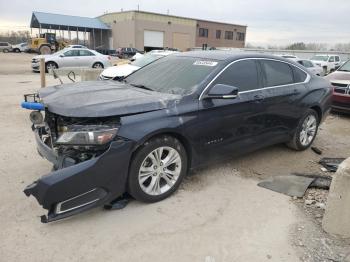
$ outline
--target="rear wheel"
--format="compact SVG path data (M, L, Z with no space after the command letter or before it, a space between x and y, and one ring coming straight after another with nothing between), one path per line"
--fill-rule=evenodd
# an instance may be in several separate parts
M10 51L8 49L4 49L3 51L4 53L8 53Z
M13 50L15 51L13 52L20 53L20 49L17 48Z
M178 140L170 136L162 136L150 140L143 145L136 153L132 161L128 181L128 191L137 200L145 202L156 202L164 199L171 195L179 186L183 178L187 171L187 155L184 147Z
M94 63L92 67L96 69L103 69L104 67L102 63L98 62Z
M323 74L324 76L327 75L328 70L326 65L325 67L324 65L323 70Z
M292 139L287 145L289 147L296 150L301 151L306 149L311 146L311 145L315 138L317 134L319 122L319 118L317 113L314 109L309 109L299 123L298 127L297 127Z

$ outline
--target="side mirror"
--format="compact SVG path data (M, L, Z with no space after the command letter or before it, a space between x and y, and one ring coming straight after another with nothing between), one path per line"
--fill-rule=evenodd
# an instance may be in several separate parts
M237 87L223 84L215 84L217 85L213 86L205 96L204 99L233 99L237 97L238 95L238 91L239 91Z

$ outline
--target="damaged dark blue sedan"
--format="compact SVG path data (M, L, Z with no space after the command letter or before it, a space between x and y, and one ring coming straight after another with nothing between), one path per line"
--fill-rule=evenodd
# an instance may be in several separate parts
M24 191L27 196L33 195L48 212L48 216L42 216L42 222L58 220L92 208L110 203L125 193L140 201L155 202L170 196L179 186L183 178L190 170L223 158L235 156L277 143L284 143L296 150L305 150L311 145L317 133L318 127L330 109L332 89L328 81L312 74L299 64L273 56L213 51L176 54L159 60L133 73L122 81L102 81L75 83L44 88L37 94L27 95L24 107L33 109L31 117L39 154L54 164L54 170L28 186Z

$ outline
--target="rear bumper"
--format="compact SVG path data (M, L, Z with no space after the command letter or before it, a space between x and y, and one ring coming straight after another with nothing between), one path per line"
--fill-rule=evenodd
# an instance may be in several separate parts
M129 162L131 157L133 145L133 141L116 141L111 143L109 149L101 155L95 158L73 165L54 171L42 177L24 189L24 193L28 196L33 195L42 207L48 210L48 215L40 218L44 223L61 219L110 202L125 193L128 173ZM60 157L45 144L41 140L37 130L35 130L36 139L38 151L42 156L54 164L56 164L60 161Z

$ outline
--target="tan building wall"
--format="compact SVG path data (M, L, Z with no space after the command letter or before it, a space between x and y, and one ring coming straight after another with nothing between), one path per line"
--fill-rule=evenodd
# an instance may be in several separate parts
M245 46L246 32L246 26L237 25L221 23L208 21L199 20L197 21L196 36L196 40L195 42L197 47L201 47L203 44L207 44L209 48L210 47L233 47L242 48ZM199 37L199 29L201 28L208 29L208 37ZM229 31L233 32L233 40L225 39L225 31ZM239 32L244 34L244 40L240 42L237 38ZM221 34L220 39L216 38L216 30L221 30Z
M206 42L208 46L223 47L244 47L245 41L240 41L236 40L236 32L241 32L246 33L246 27L244 26L226 24L199 20L184 17L172 16L154 13L138 11L128 11L124 12L109 13L101 16L98 18L111 27L111 39L113 49L120 47L134 47L140 50L144 50L144 31L156 31L163 32L164 36L163 41L163 48L177 48L183 51L195 47L199 47ZM198 30L202 27L207 28L209 32L208 38L203 38L198 36ZM226 30L234 31L234 40L224 40ZM222 30L221 39L216 39L216 29Z
M176 48L186 51L189 48L195 46L195 28L196 22L191 19L180 18L163 15L157 15L139 12L136 12L136 48L142 50L143 50L144 46L144 31L159 31L164 32L164 42L163 47Z

